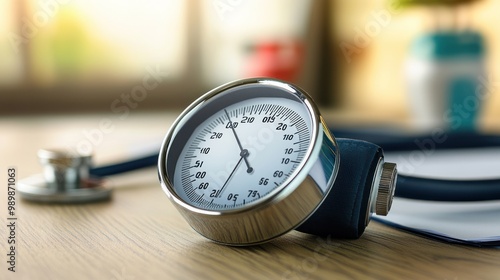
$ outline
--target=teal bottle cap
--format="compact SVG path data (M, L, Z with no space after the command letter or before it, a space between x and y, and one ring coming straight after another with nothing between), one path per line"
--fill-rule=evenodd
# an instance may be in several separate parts
M442 60L469 57L474 58L483 57L485 50L483 37L480 33L472 31L456 32L449 32L441 31L443 32L429 33L419 37L412 43L410 51L413 56L426 59L435 59Z

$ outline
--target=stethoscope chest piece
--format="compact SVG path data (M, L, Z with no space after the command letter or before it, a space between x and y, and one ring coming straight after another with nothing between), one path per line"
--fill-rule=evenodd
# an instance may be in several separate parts
M110 188L109 181L98 178L91 177L89 174L91 163L91 155L83 155L64 150L46 149L42 149L38 151L38 157L43 167L43 174L35 175L20 181L18 187L18 191L23 199L40 202L59 203L82 203L106 200L110 198L112 189Z

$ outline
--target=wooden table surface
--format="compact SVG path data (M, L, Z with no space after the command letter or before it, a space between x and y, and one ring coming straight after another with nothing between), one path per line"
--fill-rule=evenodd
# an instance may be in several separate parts
M155 168L150 168L111 178L115 187L112 199L108 202L74 205L51 205L32 203L22 200L16 194L16 272L8 271L9 235L7 215L7 169L12 166L17 167L17 180L41 171L36 158L37 149L44 147L79 145L91 140L96 154L95 163L100 164L156 149L176 114L133 114L124 119L114 116L5 117L0 119L0 178L3 186L0 192L0 218L3 225L0 231L0 279L115 279L119 280L146 279L451 279L500 279L500 249L485 249L445 244L410 234L373 222L368 227L364 235L359 240L336 240L292 232L263 245L243 248L218 245L205 239L193 231L167 199L159 185ZM103 123L108 124L107 129L98 128Z

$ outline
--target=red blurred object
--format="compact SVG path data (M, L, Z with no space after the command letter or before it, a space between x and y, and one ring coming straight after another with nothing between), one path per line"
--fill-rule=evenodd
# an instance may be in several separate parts
M249 58L245 73L249 77L267 77L274 78L290 82L296 82L303 60L304 52L303 44L298 41L268 41L259 43L252 48L252 53Z

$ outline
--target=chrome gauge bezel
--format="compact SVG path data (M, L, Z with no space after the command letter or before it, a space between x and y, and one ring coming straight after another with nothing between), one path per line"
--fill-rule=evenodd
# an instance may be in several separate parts
M334 138L327 128L315 104L309 95L299 88L277 80L265 78L255 78L237 81L223 85L207 93L196 100L178 117L165 137L160 152L158 163L159 177L163 191L193 228L202 235L217 242L232 245L247 245L261 243L281 235L297 227L316 210L328 193L335 179L338 168L338 149ZM172 143L189 120L213 99L234 89L248 86L273 87L293 94L301 100L307 110L312 122L311 129L311 141L304 158L285 182L260 199L238 208L216 210L208 210L195 207L182 199L175 191L169 169L176 162L168 162ZM325 173L326 180L316 180L311 174L313 169L320 173ZM322 170L325 159L331 163L331 170Z

